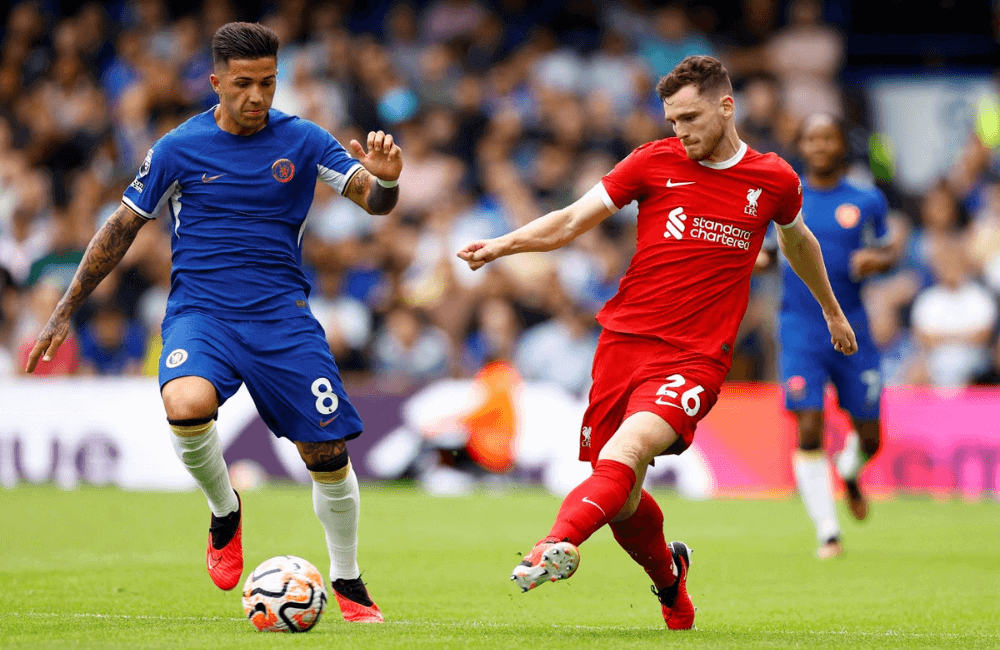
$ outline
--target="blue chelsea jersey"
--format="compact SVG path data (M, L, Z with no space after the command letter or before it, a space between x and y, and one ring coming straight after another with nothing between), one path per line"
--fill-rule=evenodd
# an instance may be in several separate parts
M803 218L820 243L831 286L850 322L867 321L861 297L862 282L851 277L850 260L852 253L865 247L885 245L887 237L887 202L881 191L874 187L860 187L843 180L835 187L828 190L815 189L803 181ZM821 309L806 285L792 270L785 258L781 255L781 263L783 283L782 318L798 318L826 328Z
M343 194L352 176L362 168L329 133L312 122L271 109L267 126L250 136L235 135L222 130L215 121L213 109L193 117L161 138L150 150L134 181L124 193L123 202L141 216L153 220L166 205L173 219L171 286L166 316L194 310L224 318L254 320L279 319L307 313L309 285L301 267L301 239L318 177Z

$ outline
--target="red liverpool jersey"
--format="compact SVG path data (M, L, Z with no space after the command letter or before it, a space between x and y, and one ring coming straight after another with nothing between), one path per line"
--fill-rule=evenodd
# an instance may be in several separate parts
M743 144L734 158L718 164L690 160L677 138L668 138L638 147L601 180L614 209L638 200L637 250L614 296L596 316L603 327L613 331L655 336L686 351L706 355L730 367L737 330L747 307L751 273L770 220L784 226L793 223L803 206L799 178L786 162L773 153L761 154Z

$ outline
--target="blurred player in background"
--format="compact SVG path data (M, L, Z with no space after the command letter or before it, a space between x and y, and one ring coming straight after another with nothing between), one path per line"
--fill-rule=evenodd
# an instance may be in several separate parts
M212 43L214 66L211 82L220 103L178 127L156 142L122 200L123 204L93 238L71 284L42 331L28 361L27 372L33 371L40 357L47 363L68 335L70 315L120 261L141 228L168 204L173 221L171 290L163 325L163 349L159 370L161 393L177 455L206 495L212 514L206 558L210 577L222 590L235 588L243 572L241 500L231 486L215 424L218 407L245 383L265 423L275 434L293 440L313 479L313 505L324 529L331 560L331 583L346 620L381 623L382 616L361 580L357 562L358 484L344 443L362 433L361 419L347 398L323 330L310 311L307 300L310 287L301 268L301 242L304 224L318 177L373 215L388 213L396 203L403 155L390 134L368 133L367 148L352 140L353 159L331 135L313 123L270 109L275 90L279 41L275 32L258 24L229 22L215 33Z
M857 187L845 180L848 153L846 131L840 121L826 114L815 114L804 120L799 145L806 164L806 179L803 185L803 214L821 246L832 287L857 336L858 354L847 357L831 353L821 342L825 329L823 314L811 298L807 287L793 272L786 260L782 259L783 295L780 317L780 368L786 408L796 416L799 446L794 459L794 472L800 494L817 531L819 558L835 557L842 552L841 533L835 510L828 463L822 445L824 394L827 380L835 385L840 405L850 414L856 431L849 434L835 465L845 483L850 513L860 521L867 516L868 506L857 481L862 469L880 447L880 399L882 386L879 353L869 334L868 319L860 296L863 279L894 266L902 250L902 229L894 228L892 238L887 225L887 200L876 187ZM758 259L758 269L773 264L777 252L766 244Z
M568 243L635 199L639 205L637 250L616 294L596 317L604 328L593 362L593 384L580 438L580 459L592 463L592 475L567 495L551 530L513 571L512 578L525 592L541 583L570 577L579 565L579 545L605 524L610 524L616 540L649 574L668 628L691 629L695 610L686 589L691 550L682 542L665 543L663 514L651 495L642 489L646 469L657 455L681 453L691 444L697 424L713 406L730 367L735 336L748 303L750 276L770 221L780 224L780 240L793 266L821 304L835 349L849 355L857 349L853 332L829 285L819 245L800 216L801 186L792 168L775 154L761 154L748 148L736 133L731 81L724 67L713 57L687 56L656 88L676 137L641 145L574 204L545 215L505 236L467 244L458 254L473 270L501 256L530 251L550 251Z

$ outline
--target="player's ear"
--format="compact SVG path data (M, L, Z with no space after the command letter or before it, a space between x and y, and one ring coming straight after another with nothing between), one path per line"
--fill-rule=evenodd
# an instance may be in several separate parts
M719 100L719 109L723 117L727 119L731 118L734 113L734 98L730 95L724 95Z

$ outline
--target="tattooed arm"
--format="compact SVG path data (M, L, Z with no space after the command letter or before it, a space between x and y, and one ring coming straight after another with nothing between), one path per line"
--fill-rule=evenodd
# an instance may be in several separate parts
M382 131L368 133L367 142L368 151L356 140L351 141L350 146L363 168L352 176L345 192L346 196L371 214L387 214L396 204L399 194L399 188L396 184L403 168L402 151L393 141L393 136ZM393 186L387 187L377 181L380 180Z
M25 370L30 374L35 368L40 357L44 351L43 360L49 361L68 334L71 315L121 260L134 240L139 230L148 221L122 204L94 236L89 245L69 287L38 337L35 345L30 354Z
M346 196L364 209L370 214L384 215L391 211L398 201L399 193L399 185L389 188L380 185L372 175L362 168L351 178L346 192Z

